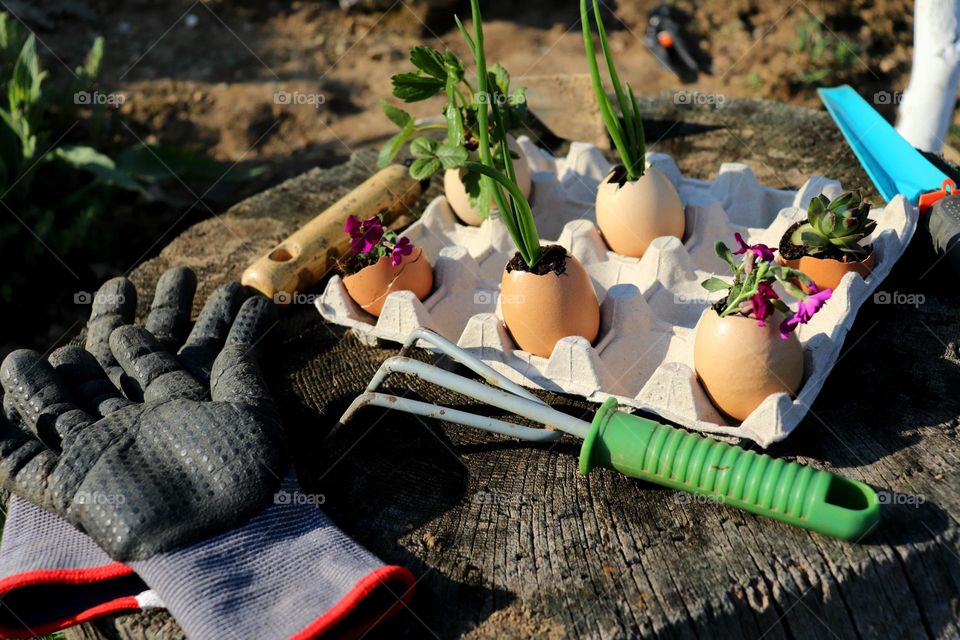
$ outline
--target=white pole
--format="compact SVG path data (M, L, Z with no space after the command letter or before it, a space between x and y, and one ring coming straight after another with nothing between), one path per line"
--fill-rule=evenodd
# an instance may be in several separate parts
M915 6L913 58L910 81L901 101L897 129L906 140L919 149L936 153L941 151L952 119L960 74L960 0L916 0ZM894 98L889 94L878 92L874 101Z

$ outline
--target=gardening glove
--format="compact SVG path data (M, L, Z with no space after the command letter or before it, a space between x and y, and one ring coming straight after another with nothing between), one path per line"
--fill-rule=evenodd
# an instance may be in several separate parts
M336 529L298 489L289 470L280 421L256 363L252 348L275 321L273 305L263 297L249 298L232 317L243 294L239 285L227 285L212 296L176 358L160 344L176 344L186 327L195 281L189 271L179 269L162 276L146 329L127 325L135 305L135 290L126 280L109 281L95 299L87 351L75 347L59 350L56 369L32 351L14 351L0 367L0 380L28 430L9 425L0 434L0 482L12 491L61 516L86 533L114 559L129 563L158 594L190 638L220 637L224 628L239 628L256 637L313 637L328 631L340 635L386 618L409 599L413 578L403 567L387 567ZM122 395L104 372L124 390Z
M48 634L107 615L130 612L163 606L159 599L127 565L112 560L88 537L60 518L25 500L12 496L8 502L0 551L0 638L25 638Z

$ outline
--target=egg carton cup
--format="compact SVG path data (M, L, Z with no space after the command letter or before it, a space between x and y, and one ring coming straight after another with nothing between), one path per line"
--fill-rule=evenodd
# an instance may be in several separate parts
M339 276L333 276L315 305L326 320L351 328L365 344L381 341L403 342L415 327L428 327L478 357L511 380L526 387L576 395L598 403L614 395L621 406L646 411L693 430L750 440L764 447L787 437L805 416L836 361L857 312L902 255L917 226L918 210L901 196L871 214L878 224L870 239L877 262L867 279L848 273L823 309L797 331L804 353L804 381L795 399L784 393L772 394L740 424L717 412L694 374L694 331L702 312L724 294L706 292L699 283L714 273L725 277L730 269L713 251L717 239L732 245L735 231L750 242L777 246L784 230L805 217L809 200L821 193L833 198L843 191L838 181L813 176L797 192L761 185L746 164L723 163L714 181L684 177L668 154L649 153L647 163L658 167L676 187L685 209L686 229L684 240L664 236L653 241L643 258L630 258L609 251L595 224L594 197L599 184L612 167L593 144L573 143L566 158L555 158L522 136L519 141L533 174L533 212L544 243L560 243L586 267L601 305L601 330L593 345L580 336L561 339L547 359L517 349L504 325L499 304L499 286L503 269L516 250L503 223L493 218L476 227L460 225L443 196L435 198L404 234L425 252L434 268L434 292L422 303L409 291L390 293L378 319L365 312L348 295Z

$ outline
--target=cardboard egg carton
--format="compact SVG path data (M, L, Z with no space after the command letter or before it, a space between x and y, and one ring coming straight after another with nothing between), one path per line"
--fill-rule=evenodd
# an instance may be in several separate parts
M599 402L614 395L622 406L647 411L690 429L751 440L765 446L785 438L803 419L838 357L844 339L859 309L900 258L916 228L918 211L901 196L871 214L878 223L872 238L877 264L867 280L848 273L824 308L797 332L804 349L804 383L795 399L784 393L771 395L739 425L715 410L698 381L693 366L694 331L701 313L723 294L706 292L699 283L714 273L726 277L730 268L716 256L713 246L718 239L733 247L733 234L739 231L750 244L760 242L776 247L785 229L806 216L807 203L818 194L836 196L843 190L837 181L814 176L796 192L761 185L745 164L724 163L714 181L683 177L669 155L654 153L646 157L675 184L685 208L686 238L661 237L655 240L642 258L628 258L609 251L594 223L594 194L612 166L594 145L574 142L567 158L556 158L520 137L534 176L533 212L543 243L559 243L579 259L590 275L601 307L601 330L594 344L579 336L562 339L547 359L517 349L502 322L497 298L503 267L516 250L503 224L494 218L475 228L459 224L443 196L436 198L404 234L424 250L434 267L435 289L423 303L408 291L390 294L378 319L366 313L348 296L339 275L332 278L316 304L324 319L352 328L363 341L403 341L412 329L421 326L432 329L473 353L514 381L528 387L578 395Z

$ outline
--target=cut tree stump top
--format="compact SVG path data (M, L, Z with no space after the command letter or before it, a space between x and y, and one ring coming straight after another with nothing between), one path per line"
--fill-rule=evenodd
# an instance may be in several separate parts
M566 440L547 448L368 407L333 445L320 445L323 434L397 346L363 347L344 329L325 323L311 304L285 311L265 367L283 413L300 478L307 492L325 495L325 510L340 526L387 562L407 566L419 578L412 606L368 638L518 637L847 638L872 637L915 638L959 636L960 560L960 481L953 467L960 461L957 431L960 408L960 291L935 260L922 230L881 289L904 303L865 305L847 339L835 369L802 425L769 453L864 480L884 493L883 520L879 529L860 545L841 542L599 469L586 478L577 474L577 442ZM766 185L796 188L814 173L838 178L848 187L863 187L881 202L827 114L762 101L726 100L721 106L677 105L668 97L642 101L650 149L669 152L688 176L713 178L723 162L745 162ZM309 172L239 204L225 214L193 226L132 275L142 292L151 290L159 274L175 264L194 267L202 283L198 301L224 280L238 279L246 265L373 172L374 153L363 152L341 167ZM178 638L182 634L166 613L158 612L109 619L69 631L70 638L118 637ZM389 385L424 399L479 411L472 401L396 376ZM595 408L577 399L544 394L550 402L578 414ZM223 638L244 637L240 630L224 630Z

